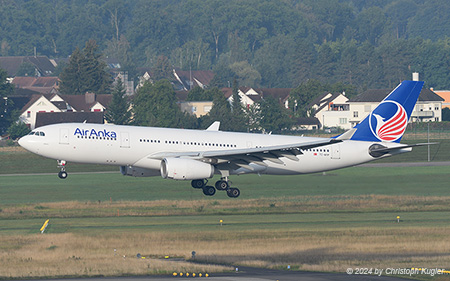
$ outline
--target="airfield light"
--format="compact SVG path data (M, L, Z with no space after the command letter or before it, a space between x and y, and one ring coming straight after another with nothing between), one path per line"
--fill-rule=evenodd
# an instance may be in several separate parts
M173 274L173 276L177 276L178 275L175 271Z
M199 277L202 277L202 273L199 273Z
M223 224L223 220L219 220L221 227Z
M400 218L400 216L397 216L397 221L399 224Z

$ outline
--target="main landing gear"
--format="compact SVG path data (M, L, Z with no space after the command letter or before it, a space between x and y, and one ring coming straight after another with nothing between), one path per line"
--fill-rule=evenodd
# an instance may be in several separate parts
M207 179L192 180L191 184L193 188L202 189L204 194L207 196L212 196L216 193L216 189L222 191L226 191L228 196L231 198L235 198L239 197L241 191L237 188L233 188L229 186L229 182L226 177L221 179L215 183L215 187L207 185L208 181Z
M58 172L58 177L61 179L66 179L68 175L68 174L65 170L66 161L64 160L57 160L58 169L59 168L61 169L59 173Z

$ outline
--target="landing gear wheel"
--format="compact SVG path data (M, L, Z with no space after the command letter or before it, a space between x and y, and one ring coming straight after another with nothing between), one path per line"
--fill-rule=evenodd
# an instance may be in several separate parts
M203 191L204 195L208 196L212 196L216 193L216 189L212 186L205 186L204 188L203 186Z
M68 175L66 171L61 171L58 173L58 177L61 179L66 179Z
M215 188L218 190L226 190L230 187L229 186L228 182L223 180L220 180L215 183Z
M191 182L191 186L194 188L199 188L197 189L203 188L205 187L207 183L208 182L203 179L199 179L201 180L192 180Z
M240 190L237 188L230 188L228 189L227 190L227 195L231 198L235 198L239 197L240 193Z

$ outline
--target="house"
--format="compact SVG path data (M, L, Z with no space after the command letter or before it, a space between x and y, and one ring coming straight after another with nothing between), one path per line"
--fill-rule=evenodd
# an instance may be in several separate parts
M437 122L442 121L442 116L441 112L443 99L428 88L423 88L411 115L411 122L426 122L435 121ZM368 90L362 94L359 95L349 101L351 112L352 110L352 119L348 121L354 126L366 117L393 89L380 89L378 90Z
M286 108L288 108L288 100L291 88L260 88L242 87L238 87L238 95L240 96L242 105L247 108L252 105L269 96L275 98L282 105ZM229 102L231 104L233 101L232 88L221 88L222 91Z
M134 87L134 81L129 81L128 72L119 71L115 76L114 81L114 86L115 86L119 78L120 78L122 82L125 89L125 95L130 96L134 95L135 92Z
M322 124L318 127L338 127L338 125L336 124L347 123L345 119L349 117L345 114L349 109L348 99L345 95L345 92L341 93L324 93L320 95L313 100L309 106L313 110L311 116L316 118Z
M208 114L211 109L213 105L213 101L184 101L179 103L181 110L181 111L189 113L189 114L194 115L198 118L199 117Z
M317 130L321 128L321 124L319 120L315 117L301 117L296 119L292 129L297 130Z
M59 77L18 77L13 78L11 82L16 88L25 89L33 91L42 94L57 93L59 86Z
M177 69L172 69L173 78L174 78L171 82L175 91L188 91L198 86L203 89L207 88L214 77L214 72L207 70L197 70L185 71ZM147 81L154 84L153 74L150 68L141 68L137 70L143 74L139 76L139 82L136 88L136 90L144 85L145 82Z
M442 98L443 100L442 104L442 108L450 108L450 90L437 90L429 89L432 91Z
M345 102L341 98L340 102L337 101L330 105L328 109L321 112L320 116L316 116L321 122L324 127L339 127L343 129L350 129L364 119L393 89L371 89ZM410 122L417 122L442 121L442 102L445 100L429 89L423 88L420 94L417 102L412 112Z
M175 90L184 90L189 91L197 86L203 89L207 88L214 77L214 72L207 70L195 70L185 71L177 69L173 69L173 76L175 77L174 86Z
M50 59L46 56L15 56L11 57L0 57L0 67L7 71L9 77L15 77L22 64L30 64L34 66L35 70L34 75L29 75L39 77L46 76L52 76L55 71L57 64L54 60Z
M32 129L36 128L37 117L38 113L49 113L58 112L62 113L73 112L103 112L112 100L112 95L96 95L93 93L87 93L84 95L71 95L45 94L33 95L27 104L23 106L19 119L26 124Z

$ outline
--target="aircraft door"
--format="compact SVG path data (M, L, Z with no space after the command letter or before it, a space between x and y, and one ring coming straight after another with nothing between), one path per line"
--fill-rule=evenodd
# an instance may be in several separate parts
M123 148L130 148L130 144L129 133L127 132L120 132L120 145L121 143L120 147Z
M59 143L62 144L69 144L69 132L68 128L61 128L60 131L60 136Z
M340 144L333 144L331 147L331 159L340 159Z

